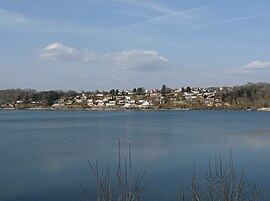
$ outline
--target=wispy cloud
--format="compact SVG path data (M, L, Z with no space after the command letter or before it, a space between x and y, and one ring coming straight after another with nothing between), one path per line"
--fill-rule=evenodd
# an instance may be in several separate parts
M0 9L0 25L4 25L17 24L24 24L30 22L31 20L15 12L11 12L6 10Z
M192 28L185 30L184 32L200 30L205 29L211 27L218 26L224 24L232 23L235 22L248 20L258 18L264 16L264 14L258 14L256 15L252 15L244 16L233 18L223 20L216 22L203 25L195 26Z
M168 14L174 11L168 7L155 1L145 0L112 0L114 1L122 4L129 5L133 7L137 7L149 10L149 11L162 13L164 14Z
M40 50L39 54L39 58L43 61L67 61L74 60L83 62L88 63L109 63L109 64L124 70L136 70L140 71L151 70L159 69L167 67L169 63L168 59L160 55L159 52L152 50L133 50L104 54L100 54L86 50L82 51L77 50L71 47L68 47L60 43L56 42L48 45L48 46Z
M71 33L85 35L99 35L96 33L103 33L106 31L104 30L109 31L108 29L98 28L97 27L80 25L67 23L49 21L45 19L33 19L16 12L7 11L7 10L0 9L0 27L16 29L19 31L24 32L36 33L40 32L45 33L43 32L50 33ZM23 26L18 26L21 25Z
M125 29L143 25L150 24L169 24L174 23L176 22L190 25L189 22L189 21L198 17L200 12L201 11L205 9L207 7L198 7L194 8L180 11L171 11L170 13L160 16L156 17L146 20L137 23L117 28L120 29ZM171 20L174 19L176 20Z

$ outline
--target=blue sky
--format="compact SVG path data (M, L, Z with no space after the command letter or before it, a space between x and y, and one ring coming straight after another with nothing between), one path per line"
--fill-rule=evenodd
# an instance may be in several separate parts
M34 88L39 90L58 89L93 90L108 90L113 88L126 89L142 86L149 88L160 88L164 84L171 87L192 86L230 86L262 81L269 82L270 68L270 16L269 12L270 2L266 0L229 0L225 1L209 0L48 0L1 0L0 7L0 88Z

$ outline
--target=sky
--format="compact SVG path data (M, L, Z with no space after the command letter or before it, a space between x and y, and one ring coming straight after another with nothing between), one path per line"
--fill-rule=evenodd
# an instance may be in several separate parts
M270 0L229 0L225 1L209 0L45 0L0 0L0 89L15 88L28 88L40 90L70 89L79 91L84 90L102 90L119 89L124 90L142 86L148 89L155 88L160 89L164 83L167 87L178 88L184 86L200 87L241 85L250 82L269 82L270 68Z

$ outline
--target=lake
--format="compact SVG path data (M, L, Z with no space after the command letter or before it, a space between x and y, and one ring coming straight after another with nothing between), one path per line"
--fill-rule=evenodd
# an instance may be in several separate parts
M5 201L64 201L83 200L83 192L78 180L83 183L91 198L94 198L96 188L95 181L88 164L87 159L94 162L97 158L104 165L108 160L113 161L117 160L119 138L121 145L121 153L123 158L128 156L129 144L131 148L131 154L134 171L141 172L147 167L146 174L144 178L148 183L141 200L158 200L163 201L178 200L180 182L190 183L195 165L199 174L207 168L208 161L216 155L221 155L224 159L228 158L231 152L237 170L243 169L247 177L251 180L262 184L266 192L270 192L270 161L268 157L270 153L270 112L244 111L5 111L1 110L0 118L0 200Z

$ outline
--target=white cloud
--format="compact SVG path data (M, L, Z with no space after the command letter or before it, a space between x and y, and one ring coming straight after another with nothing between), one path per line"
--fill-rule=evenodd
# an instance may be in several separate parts
M252 73L257 70L270 69L270 62L266 62L258 60L255 60L251 62L239 67L230 68L226 70L227 73L233 75L250 75Z
M51 44L50 44L45 48L41 50L40 49L39 57L40 59L50 61L56 61L73 60L77 60L81 59L81 53L77 50L71 47L67 47L60 43L56 42Z
M60 43L56 42L51 44L50 44L39 52L39 58L44 61L60 61L75 60L87 63L93 63L93 62L101 64L102 63L108 63L113 66L117 67L121 69L136 70L149 70L160 69L169 65L168 59L160 55L157 51L151 50L134 50L119 52L104 54L99 54L88 50L82 51L77 50L71 47L68 47Z
M26 18L22 15L17 13L8 11L1 9L0 10L0 25L4 25L17 24L23 24L29 22L30 20Z
M108 59L112 61L119 67L123 69L140 70L148 70L159 69L167 65L168 64L168 60L162 56L156 51L148 50L132 50L130 51L125 51L117 53L110 54L104 55L104 58Z
M252 70L261 69L270 68L270 62L266 62L257 60L253 61L252 62L245 65L239 68L239 69L244 70Z
M90 62L94 62L98 60L99 60L100 56L100 55L92 51L86 50L82 53L82 58L83 62L90 63Z

